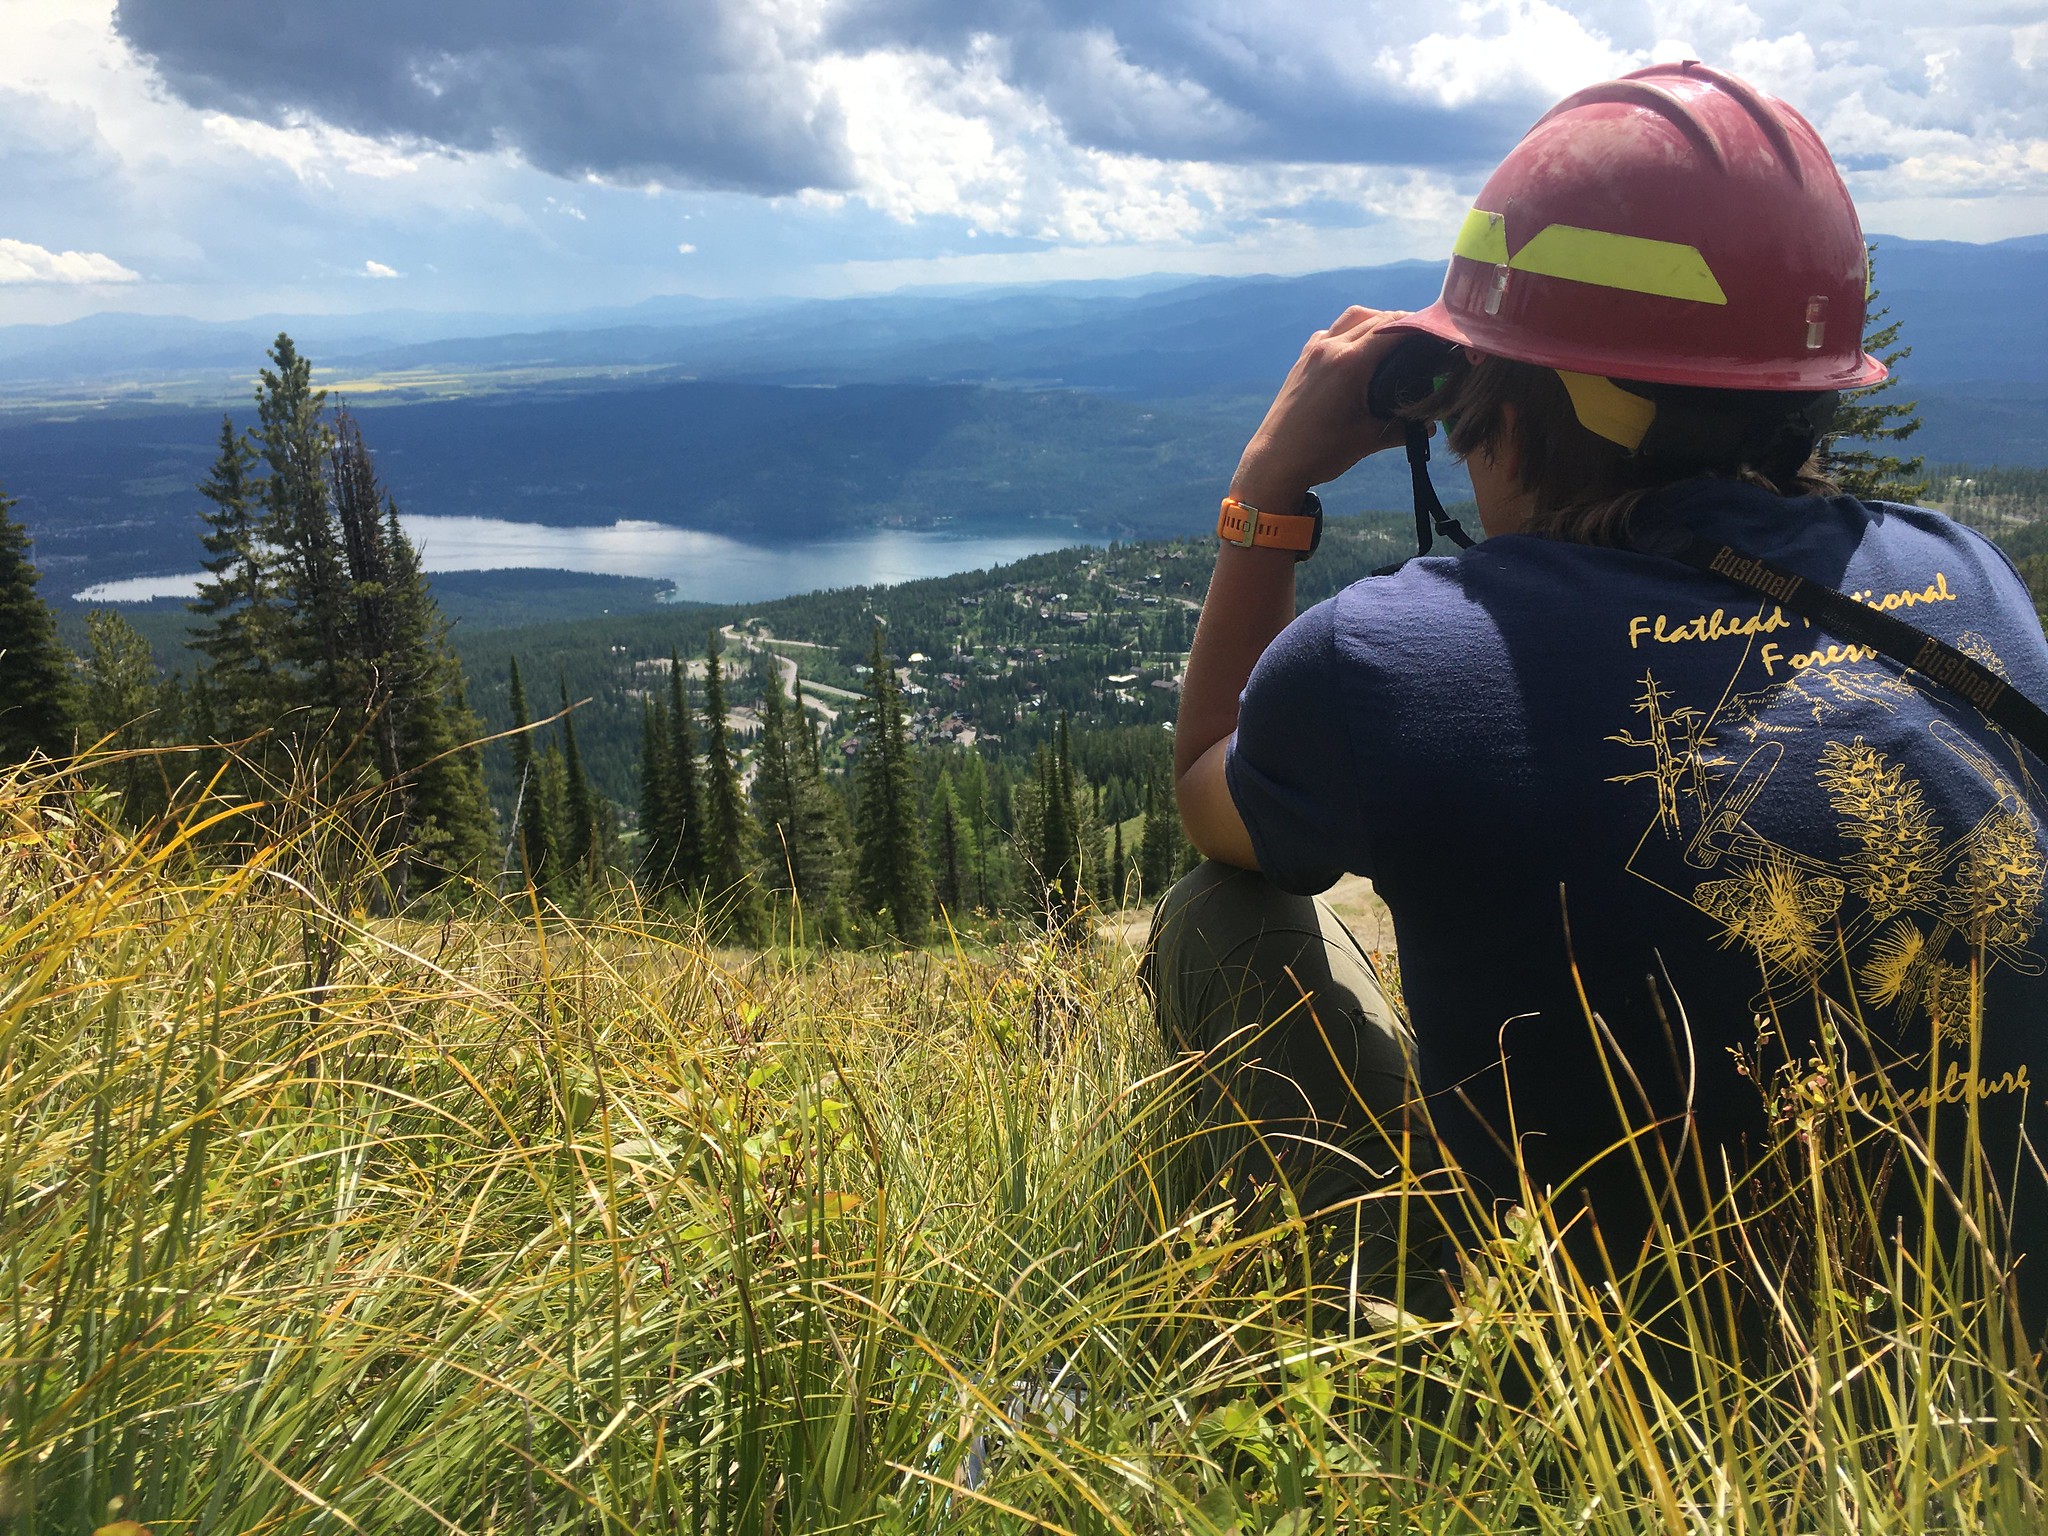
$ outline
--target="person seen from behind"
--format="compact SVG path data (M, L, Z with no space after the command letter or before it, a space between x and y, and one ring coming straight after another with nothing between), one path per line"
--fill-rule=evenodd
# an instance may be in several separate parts
M1202 1054L1201 1101L1311 1211L1351 1208L1361 1234L1395 1163L1441 1154L1495 1210L1537 1196L1581 1252L1630 1255L1657 1220L1693 1220L1770 1140L1770 1084L1833 1048L1951 1133L1973 1118L2019 1263L2027 1314L2041 1317L2044 1202L2025 1119L2048 1064L2048 934L2043 928L2048 649L2025 587L1996 547L1935 511L1840 495L1815 458L1840 393L1880 383L1886 369L1863 351L1868 253L1849 195L1819 136L1795 110L1724 73L1690 62L1649 68L1568 96L1535 125L1492 175L1457 236L1440 301L1413 315L1353 306L1310 339L1242 456L1220 516L1218 561L1186 670L1175 744L1179 808L1202 863L1160 902L1146 969L1170 1043ZM1314 487L1430 431L1468 468L1484 542L1409 560L1296 615L1293 572L1321 535ZM1316 895L1348 872L1369 877L1393 916L1407 1025L1388 1003L1370 959ZM1462 530L1417 511L1423 538Z

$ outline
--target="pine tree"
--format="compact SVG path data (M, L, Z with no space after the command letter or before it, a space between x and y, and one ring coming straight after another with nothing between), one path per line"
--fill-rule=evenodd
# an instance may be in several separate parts
M1845 394L1821 450L1822 467L1846 494L1862 499L1915 503L1929 491L1921 455L1905 459L1883 451L1884 444L1904 441L1918 431L1917 401L1879 400L1898 384L1897 366L1910 356L1913 348L1900 344L1902 321L1886 322L1890 309L1874 306L1879 294L1873 279L1869 291L1870 308L1862 347L1894 371L1881 384ZM1840 446L1847 441L1865 445L1852 448ZM1876 245L1868 247L1873 267Z
M238 740L272 724L282 709L279 647L281 618L275 595L274 554L263 541L259 510L266 491L254 471L258 456L225 414L221 426L219 453L199 491L211 508L201 513L206 574L189 606L200 622L193 627L193 645L208 658L214 728Z
M707 642L705 723L706 733L704 812L708 893L726 915L728 924L737 935L751 936L757 916L751 867L756 838L741 782L739 754L731 735L724 689L719 635L713 630Z
M1098 905L1110 903L1112 896L1108 851L1109 834L1103 818L1103 787L1099 784L1084 784L1077 780L1075 808L1079 887Z
M935 877L934 892L936 906L942 912L958 915L966 909L969 898L960 814L950 773L942 773L934 794L931 822Z
M658 894L664 887L664 867L669 858L668 837L671 820L668 804L672 775L668 759L670 730L666 706L656 699L643 701L642 716L639 820L641 833L641 850L637 865L640 882L650 895Z
M786 703L779 678L771 680L764 695L762 740L756 754L755 796L760 826L762 884L772 890L790 891L802 905L809 930L827 940L839 937L844 922L840 895L842 852L830 791L822 782L814 737L800 705Z
M871 693L864 725L866 738L857 766L856 818L858 857L857 883L862 906L868 913L885 919L900 942L921 943L928 929L931 887L917 806L916 778L895 676L883 651L880 628L875 629L871 651Z
M585 773L575 733L565 674L561 680L562 715L561 726L563 788L559 843L563 872L578 885L587 888L593 883L595 857L599 841L597 809L591 787Z
M955 779L956 794L959 804L962 840L968 851L973 882L973 905L984 910L994 910L997 904L992 895L991 850L996 830L987 769L979 753L970 751L964 756Z
M1065 926L1078 912L1083 892L1083 825L1076 797L1071 755L1070 719L1063 713L1053 746L1040 749L1040 789L1043 819L1039 860L1048 917L1057 926Z
M12 516L15 500L0 491L0 763L17 763L38 752L54 757L67 756L74 748L73 732L77 707L72 658L58 640L54 616L38 592L39 574L31 558L27 529Z
M494 852L496 837L480 743L485 726L470 704L468 682L450 639L448 623L432 596L416 550L400 528L396 506L387 499L385 536L393 585L390 597L398 645L393 672L394 694L408 705L401 714L400 756L415 784L415 821L410 833L422 883L430 887L453 875L480 875Z
M99 609L86 615L88 646L81 703L84 741L103 743L102 751L124 754L142 752L163 738L163 681L148 644L131 623L113 610ZM102 782L122 795L125 814L131 822L140 823L162 808L163 775L155 765L134 756L108 767L100 776Z
M345 709L341 688L349 601L341 548L330 505L325 470L330 433L322 417L325 393L312 387L310 362L298 354L290 336L281 333L269 352L274 367L260 371L257 441L266 469L262 540L279 554L280 589L290 615L284 627L283 655L317 680L311 697L301 699L326 709Z
M668 857L664 873L669 886L691 892L702 891L710 871L704 820L704 800L688 697L687 672L679 652L671 650L670 737L668 757L671 775L667 801L669 819L667 839Z
M353 416L337 411L327 461L328 492L345 564L349 607L344 615L336 680L345 724L365 720L376 751L376 768L396 810L385 835L393 861L393 882L402 900L414 881L428 889L451 875L478 871L490 853L491 823L479 756L471 746L483 731L467 703L465 680L415 550L400 523L396 505L379 484L367 445Z
M514 733L511 738L517 801L515 812L515 866L533 888L547 895L557 869L551 844L547 799L530 724L527 701L515 656L510 663L511 714Z
M1155 902L1163 896L1178 876L1183 860L1182 845L1184 841L1177 809L1163 774L1156 772L1147 779L1144 809L1144 825L1138 856L1138 867L1142 900Z
M1122 822L1118 821L1114 826L1113 845L1110 869L1111 905L1120 909L1126 904L1129 887L1129 873Z

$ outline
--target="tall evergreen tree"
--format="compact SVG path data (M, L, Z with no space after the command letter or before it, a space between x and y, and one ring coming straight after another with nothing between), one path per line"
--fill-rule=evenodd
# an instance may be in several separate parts
M1873 278L1869 292L1870 307L1863 344L1865 351L1880 358L1893 372L1879 385L1845 394L1821 449L1822 467L1846 494L1862 499L1914 503L1928 492L1922 456L1904 458L1888 452L1885 445L1902 442L1918 431L1917 401L1885 399L1898 383L1897 366L1911 355L1912 347L1900 344L1902 321L1888 319L1890 309L1876 306L1878 292ZM1873 269L1876 245L1868 247Z
M874 630L870 657L871 691L863 727L866 739L857 765L856 829L859 859L857 881L861 903L867 912L885 919L899 941L914 944L922 941L927 932L931 902L931 885L917 804L917 783L895 675L884 652L880 627Z
M29 537L25 527L12 516L15 500L0 491L0 763L18 763L37 751L58 758L71 753L77 705L72 659L58 639L54 616L38 591L39 574L31 558Z
M665 873L671 886L693 892L702 890L710 872L706 842L704 800L688 697L687 670L678 651L671 649L669 720L671 734L668 756L671 777L668 795L668 860Z
M1118 821L1114 826L1113 845L1110 868L1110 900L1112 905L1119 909L1126 905L1129 889L1129 870L1122 822Z
M652 698L643 701L642 714L639 818L642 841L636 870L643 889L650 895L659 894L664 884L665 867L671 855L668 843L671 818L668 806L672 775L668 759L670 731L666 705Z
M376 767L396 810L387 834L392 847L394 882L402 898L413 881L428 888L453 874L478 870L488 856L492 828L479 757L471 746L483 731L467 703L466 684L415 550L399 522L397 510L377 479L369 451L353 415L337 411L328 457L328 497L339 533L350 601L344 619L336 682L346 721L364 720L376 751Z
M399 649L392 672L395 694L409 702L401 717L400 755L415 783L413 844L423 883L430 886L451 875L480 875L494 852L495 832L482 755L483 722L470 704L468 682L450 638L448 622L431 594L417 551L400 527L396 506L387 499L385 537L393 585L390 599Z
M1039 858L1048 915L1055 924L1064 924L1078 913L1082 892L1081 820L1075 794L1075 780L1071 758L1071 728L1064 712L1052 746L1041 749L1040 770L1043 824Z
M997 904L992 898L991 853L996 828L987 769L979 753L971 751L964 755L955 782L960 814L962 839L968 851L973 882L973 904L985 910L994 910Z
M285 629L284 655L317 681L310 701L323 709L346 709L342 691L349 598L340 542L329 501L326 465L330 434L322 416L326 393L312 387L310 362L298 353L290 337L281 333L269 351L273 367L262 370L256 398L258 409L257 443L266 466L262 540L279 553L280 588L291 615Z
M942 773L934 792L931 821L935 903L940 910L957 916L967 909L970 899L961 819L951 773Z
M280 667L281 619L275 594L274 553L263 540L261 512L266 490L255 472L258 457L228 416L223 415L217 456L198 492L211 506L201 513L204 578L189 606L199 621L193 628L193 645L208 658L214 728L238 740L272 724L282 707Z
M803 906L809 929L821 938L836 939L842 930L841 876L842 854L830 791L821 781L814 740L800 705L785 702L781 680L772 677L764 695L762 738L756 753L754 792L760 827L762 884L771 890L790 891Z
M1138 854L1138 865L1142 899L1157 902L1174 882L1183 863L1182 844L1184 840L1176 805L1162 773L1155 772L1147 778L1144 811L1144 826Z
M707 890L736 932L751 935L756 915L752 866L756 837L742 785L738 749L732 738L725 695L719 635L713 629L707 643L705 720L706 732L704 811Z
M516 657L510 660L511 715L514 733L511 738L517 802L515 814L515 866L533 888L548 895L556 870L550 831L546 790L543 783L540 759L531 731L527 700Z
M599 838L597 809L578 746L565 676L561 680L562 711L561 752L563 783L559 844L563 871L577 884L587 887L592 883Z

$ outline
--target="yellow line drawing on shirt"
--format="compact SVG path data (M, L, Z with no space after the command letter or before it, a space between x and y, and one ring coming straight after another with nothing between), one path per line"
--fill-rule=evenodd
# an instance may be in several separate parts
M1970 1026L1971 956L2033 976L2048 968L2032 948L2048 892L2048 848L2018 770L1996 759L1993 748L1938 713L1925 728L1968 772L1937 800L1921 774L1864 735L1833 735L1805 760L1810 789L1785 779L1788 743L1811 750L1812 731L1895 719L1918 690L1883 667L1859 665L1803 674L1749 693L1728 692L1711 712L1678 703L1650 670L1643 673L1631 710L1640 723L1606 739L1651 754L1651 767L1610 777L1614 784L1654 783L1656 813L1628 861L1632 872L1686 901L1718 924L1720 943L1752 952L1764 972L1758 1010L1819 985L1845 955L1856 1000L1904 1025L1922 1016L1946 1038L1964 1039ZM1834 813L1837 838L1815 837L1795 798L1817 794ZM1967 809L1967 825L1945 828L1935 806ZM1983 635L1963 637L1989 665L1997 659ZM1739 760L1721 747L1724 735L1749 746Z

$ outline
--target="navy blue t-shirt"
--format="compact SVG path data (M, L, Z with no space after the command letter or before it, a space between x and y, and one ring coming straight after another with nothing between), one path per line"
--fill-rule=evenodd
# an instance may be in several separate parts
M1801 1060L1826 1012L1853 1021L1897 1080L1951 1104L1976 1096L1994 1149L2013 1159L2032 1080L2048 1068L2043 767L1961 700L1743 590L1659 557L1524 536L1507 536L1358 583L1300 616L1265 653L1246 687L1227 778L1263 871L1282 889L1319 892L1347 871L1369 876L1391 910L1421 1075L1445 1147L1499 1197L1516 1193L1511 1125L1537 1188L1558 1187L1620 1133L1587 1006L1613 1031L1639 1084L1622 1079L1631 1121L1691 1114L1705 1147L1737 1146L1766 1129L1762 1093L1742 1066ZM1994 546L1934 511L1841 498L1784 499L1738 482L1696 481L1664 493L1653 510L1880 607L1973 655L2048 706L2048 647L2023 584ZM1981 1060L1968 1080L1972 953L1984 966Z

